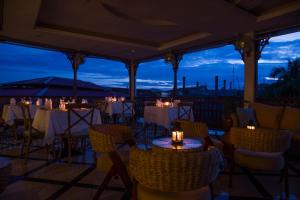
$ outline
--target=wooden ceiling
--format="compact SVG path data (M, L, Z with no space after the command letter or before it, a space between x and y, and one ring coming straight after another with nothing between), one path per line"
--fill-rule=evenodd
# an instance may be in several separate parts
M208 1L194 0L185 1L177 0L150 1L146 0L25 0L0 0L0 39L10 41L17 42L65 51L80 51L90 55L125 61L130 60L135 60L139 61L160 56L170 51L183 52L204 48L232 41L239 33L252 32L259 34L268 34L283 30L294 30L299 28L300 22L300 0L212 0Z

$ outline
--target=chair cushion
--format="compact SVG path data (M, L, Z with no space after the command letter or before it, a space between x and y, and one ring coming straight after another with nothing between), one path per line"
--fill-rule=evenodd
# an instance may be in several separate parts
M259 103L252 103L251 102L250 107L254 109L256 114L256 119L260 127L267 128L278 129L280 124L280 122L284 108L285 107L273 106L267 105Z
M156 191L145 187L140 184L138 184L137 189L137 199L140 200L188 200L210 200L211 198L209 187L204 187L197 190L182 192L166 192Z
M245 127L252 121L255 125L256 121L255 112L253 108L238 108L237 107L236 112L238 119L240 128L241 127Z
M108 172L112 166L113 164L108 154L109 153L102 153L97 159L97 169L102 172ZM121 159L125 164L127 166L129 162L129 152L128 150L124 150L122 151L118 151L119 156L120 154Z
M252 169L277 171L283 169L284 165L284 159L281 152L270 153L268 152L256 152L244 149L236 149L235 153L234 154L234 159L236 163L242 166Z
M299 129L300 123L300 108L298 108L286 107L284 110L280 125L280 129L285 129L293 131L300 131Z

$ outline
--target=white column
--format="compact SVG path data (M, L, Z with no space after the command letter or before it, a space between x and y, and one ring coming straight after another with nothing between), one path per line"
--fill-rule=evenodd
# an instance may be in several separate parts
M177 78L177 74L179 66L179 64L182 58L182 55L177 53L168 53L167 55L166 53L164 60L165 58L165 62L172 64L173 74L173 92L172 96L175 97L179 96L178 95Z
M256 95L257 77L257 68L256 51L256 47L255 49L256 44L255 40L254 35L255 34L251 33L247 35L249 36L248 46L249 45L251 46L251 50L249 52L245 53L244 54L244 59L243 57L244 65L244 101L247 102L254 102L255 100Z
M257 64L264 46L268 44L268 39L270 38L257 39L254 32L250 32L240 36L236 42L234 43L236 50L238 50L241 55L242 58L244 63L244 100L246 104L246 105L250 102L254 102L256 97L257 79Z
M76 100L77 98L77 72L79 68L80 64L84 63L84 55L79 53L70 53L66 55L68 56L67 57L70 61L72 65L73 73L74 76L73 81L73 96Z
M132 61L130 62L129 62L125 64L128 71L129 77L129 90L130 100L133 101L135 100L136 92L136 74L138 66L138 64L136 62Z

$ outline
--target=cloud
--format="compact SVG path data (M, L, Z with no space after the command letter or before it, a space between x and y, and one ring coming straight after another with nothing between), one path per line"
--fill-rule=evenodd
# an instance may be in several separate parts
M184 67L187 68L193 68L198 67L202 65L205 65L216 64L224 62L222 59L211 59L199 57L194 57L196 58L192 58L192 60L185 61L183 64Z
M225 61L229 64L235 65L239 64L237 65L243 65L244 64L242 60L240 59L228 59Z
M278 81L279 79L275 77L265 77L266 80L273 81Z
M280 60L266 59L259 59L258 62L260 64L280 64L288 62L285 60ZM236 65L242 65L245 63L240 59L227 59L227 63L229 64Z
M300 32L296 32L294 33L288 34L274 37L270 38L270 42L288 42L298 40L300 40Z
M259 59L258 62L260 64L282 64L288 62L285 60L273 60L263 59Z

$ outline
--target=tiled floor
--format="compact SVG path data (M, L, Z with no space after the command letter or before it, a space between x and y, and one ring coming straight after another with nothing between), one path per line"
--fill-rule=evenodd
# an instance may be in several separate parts
M27 163L19 156L21 148L17 145L8 145L0 143L0 156L12 159L12 177L9 185L4 192L0 195L0 199L22 199L26 200L58 199L76 200L82 199L87 200L92 199L99 185L104 178L105 174L96 170L92 164L92 152L89 148L84 155L74 156L71 165L66 160L51 162L47 165L44 149L33 148ZM279 177L277 173L259 172L248 171L244 169L236 168L234 178L233 188L228 188L228 169L225 169L214 183L214 194L216 200L239 199L278 199L283 190L283 184L279 182ZM289 161L289 177L291 194L290 199L300 199L300 161ZM128 199L124 194L124 187L119 179L113 179L110 184L110 187L102 194L100 200ZM142 140L138 135L136 140Z

